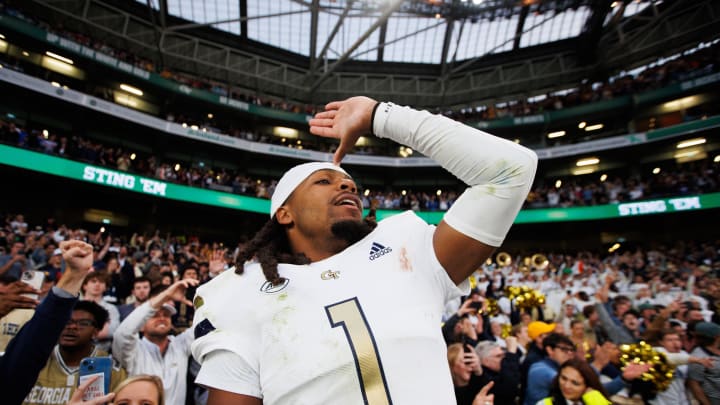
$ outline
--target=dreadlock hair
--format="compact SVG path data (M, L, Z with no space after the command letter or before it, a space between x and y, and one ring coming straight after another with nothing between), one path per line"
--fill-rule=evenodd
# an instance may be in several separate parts
M285 263L297 265L309 264L310 260L302 253L294 254L291 250L285 226L280 224L274 216L272 217L245 246L245 247L238 255L235 262L235 274L244 274L244 263L249 260L256 259L260 264L267 281L274 285L279 285L286 279L278 274L278 263ZM374 215L369 215L364 218L363 223L367 230L364 234L353 234L349 236L349 244L354 244L377 226Z

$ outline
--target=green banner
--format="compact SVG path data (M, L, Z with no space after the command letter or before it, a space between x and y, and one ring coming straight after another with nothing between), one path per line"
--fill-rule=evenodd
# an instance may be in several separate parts
M0 163L29 170L97 184L101 185L163 198L235 209L259 213L269 213L270 204L269 200L204 189L195 188L157 180L114 170L73 161L5 145L0 145Z
M73 161L5 145L0 145L0 163L20 168L139 193L157 197L265 214L269 212L270 200L185 186ZM695 196L687 196L585 207L522 210L516 219L516 224L595 220L654 214L663 214L720 207L720 192ZM438 224L442 219L444 212L418 212L419 216L429 223ZM402 212L395 210L378 210L377 216L379 220Z

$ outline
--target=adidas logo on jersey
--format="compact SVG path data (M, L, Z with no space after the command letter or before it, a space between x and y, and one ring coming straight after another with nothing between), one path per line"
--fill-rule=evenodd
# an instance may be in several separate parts
M374 241L371 247L369 256L369 260L374 260L388 253L392 252L392 249L390 247L386 247Z

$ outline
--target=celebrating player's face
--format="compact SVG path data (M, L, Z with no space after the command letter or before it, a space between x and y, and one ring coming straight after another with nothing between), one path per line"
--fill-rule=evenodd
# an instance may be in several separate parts
M292 213L292 223L305 233L312 234L329 232L332 224L346 220L360 221L362 217L362 204L357 194L357 187L353 180L344 174L334 170L320 170L310 175L303 183L298 186L289 199L285 206Z

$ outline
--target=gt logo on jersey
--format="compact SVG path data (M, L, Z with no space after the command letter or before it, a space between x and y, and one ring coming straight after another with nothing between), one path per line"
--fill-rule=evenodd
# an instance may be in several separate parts
M386 247L376 242L373 242L371 247L369 256L369 260L374 260L388 253L392 252L392 249L390 247Z
M289 279L283 277L281 283L274 285L269 281L264 282L260 288L260 291L269 294L271 294L279 292L286 288L289 283Z
M338 279L340 277L340 273L338 270L337 272L330 270L324 271L326 272L321 273L321 279L324 280Z

